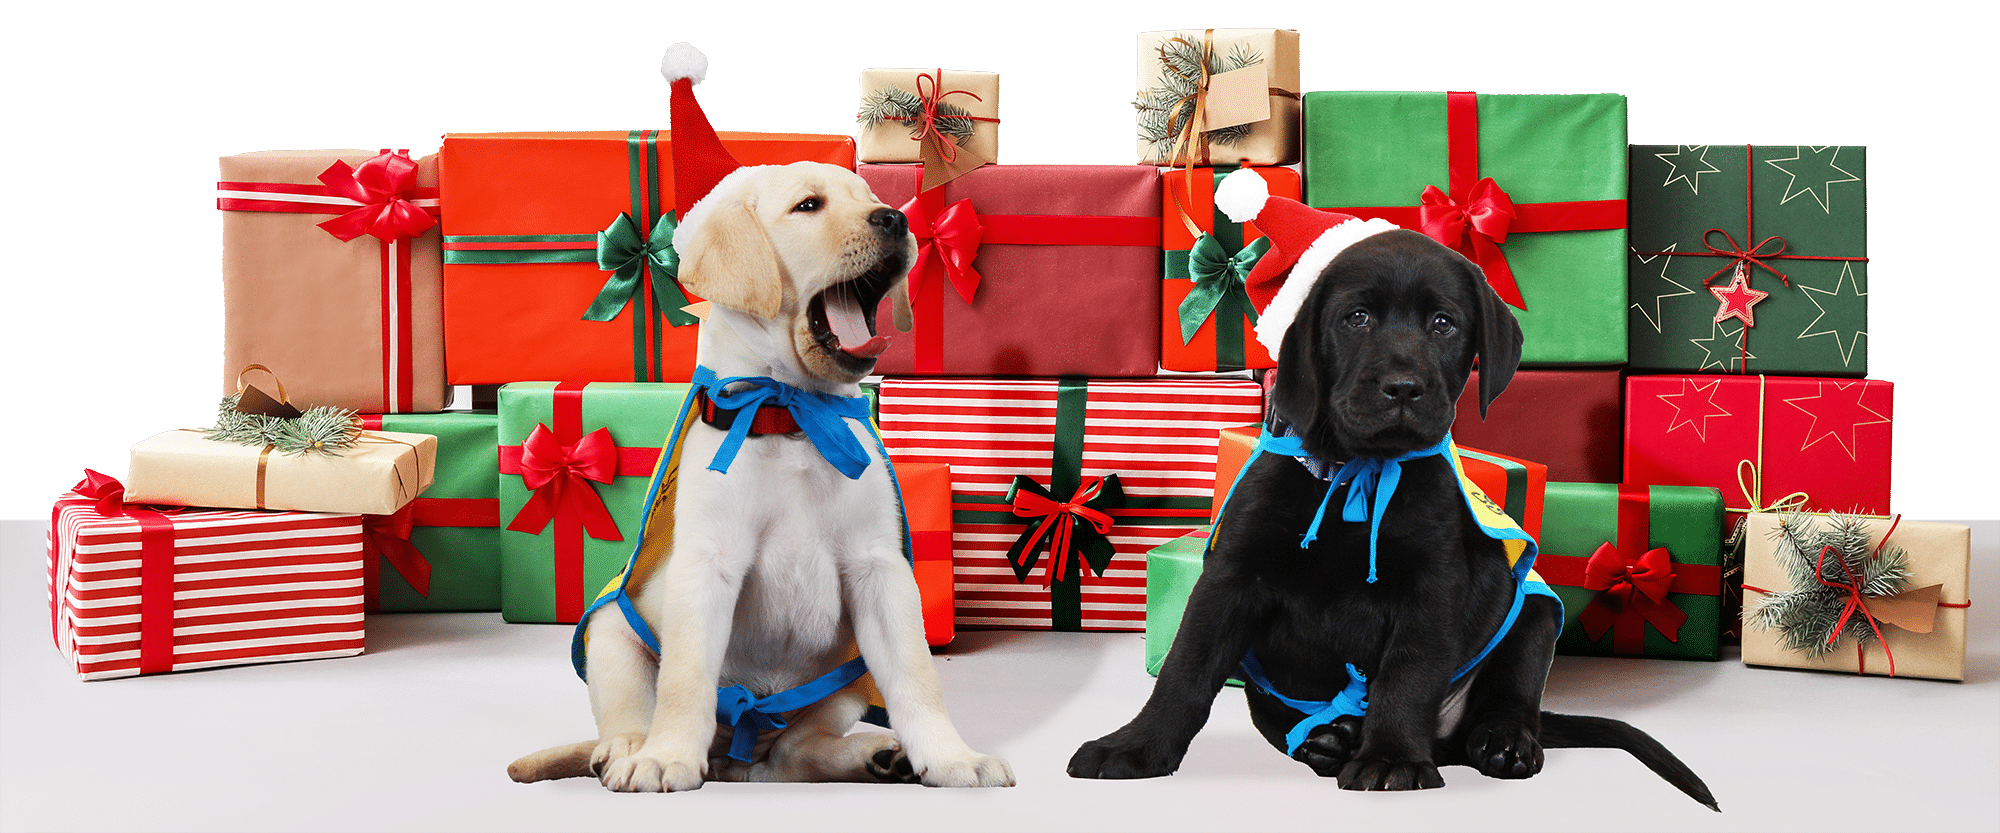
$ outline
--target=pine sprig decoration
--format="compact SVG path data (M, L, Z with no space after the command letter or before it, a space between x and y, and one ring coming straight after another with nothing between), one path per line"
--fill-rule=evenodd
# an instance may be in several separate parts
M1860 590L1867 597L1891 596L1903 591L1910 576L1906 551L1894 545L1883 546L1878 554L1870 543L1862 519L1835 514L1827 517L1824 529L1818 528L1811 516L1787 516L1772 532L1776 556L1787 571L1793 590L1768 594L1748 619L1763 629L1777 629L1786 648L1817 658L1831 652L1839 640L1831 636L1850 637L1864 643L1876 638L1867 616L1857 611L1843 624L1839 620L1851 595L1844 588L1826 586L1819 579L1842 585L1853 583L1848 576L1858 577ZM1821 552L1829 546L1833 548L1822 562Z
M359 435L354 411L326 406L307 409L299 417L285 418L237 411L240 394L231 394L221 399L215 426L203 432L206 439L258 446L269 445L279 452L292 456L314 453L336 456L354 444Z
M1132 104L1138 110L1138 129L1141 140L1151 144L1153 156L1164 157L1170 153L1182 128L1194 115L1197 87L1202 74L1203 49L1193 38L1171 38L1160 46L1157 55L1160 62L1159 85L1143 90ZM1239 43L1232 46L1226 54L1212 49L1207 57L1208 73L1213 75L1263 63L1263 56L1247 44ZM1248 136L1254 125L1245 124L1204 131L1202 135L1210 144L1232 145Z
M924 108L923 101L917 94L895 87L886 87L865 97L856 121L866 127L874 127L888 121L897 121L903 124L913 136L920 136L924 128L923 118ZM975 124L970 111L945 100L939 100L936 105L935 129L961 146L972 138Z

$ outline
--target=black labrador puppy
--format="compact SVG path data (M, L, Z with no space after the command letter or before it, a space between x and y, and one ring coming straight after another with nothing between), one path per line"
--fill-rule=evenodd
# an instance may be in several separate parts
M1067 772L1080 778L1143 778L1173 773L1221 687L1251 653L1274 690L1293 700L1332 701L1351 685L1350 666L1365 677L1366 712L1312 728L1292 755L1345 790L1408 790L1443 786L1438 766L1464 763L1493 778L1527 778L1542 769L1544 747L1623 747L1684 792L1713 808L1716 802L1697 776L1650 736L1618 720L1546 713L1539 706L1560 625L1559 603L1551 596L1526 596L1510 629L1471 671L1454 681L1453 674L1492 640L1513 606L1516 580L1500 541L1481 533L1446 457L1421 457L1401 463L1401 480L1381 516L1373 560L1368 523L1343 522L1331 511L1308 548L1300 546L1328 487L1295 457L1263 452L1246 469L1213 534L1214 543L1151 697L1129 724L1075 752ZM1480 412L1505 388L1520 361L1520 325L1471 262L1415 231L1399 230L1370 236L1342 251L1317 278L1282 342L1271 404L1273 433L1288 425L1305 451L1322 461L1394 457L1434 446L1446 436L1475 357L1480 363ZM1255 684L1245 686L1253 724L1281 751L1306 713Z

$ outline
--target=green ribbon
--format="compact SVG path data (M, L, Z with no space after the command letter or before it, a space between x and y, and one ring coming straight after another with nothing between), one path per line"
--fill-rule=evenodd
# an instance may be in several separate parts
M1178 308L1183 344L1188 343L1208 317L1217 316L1219 326L1222 318L1247 317L1253 324L1258 317L1245 289L1247 275L1270 247L1269 238L1259 238L1232 255L1213 235L1203 233L1195 242L1189 254L1188 268L1193 287Z
M642 240L638 224L627 214L619 214L607 228L597 233L595 258L598 268L612 273L581 319L592 321L610 321L634 298L642 286L650 286L655 306L670 325L678 327L698 323L699 319L683 310L690 302L677 283L680 258L672 245L677 223L673 213L669 212L657 218L650 234ZM644 280L649 267L652 272L652 281Z

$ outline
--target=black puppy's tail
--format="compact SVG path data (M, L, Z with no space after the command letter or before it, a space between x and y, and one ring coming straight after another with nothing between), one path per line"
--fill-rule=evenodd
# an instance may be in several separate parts
M1545 711L1541 713L1540 743L1545 748L1616 748L1625 750L1665 780L1699 802L1718 812L1719 805L1699 776L1650 735L1622 721L1602 717L1559 714Z

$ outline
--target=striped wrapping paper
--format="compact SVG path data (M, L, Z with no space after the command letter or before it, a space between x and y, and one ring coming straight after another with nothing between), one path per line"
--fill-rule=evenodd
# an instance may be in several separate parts
M879 415L884 441L898 460L948 462L953 484L953 555L958 626L970 628L1139 631L1144 629L1146 553L1207 523L1216 461L1217 431L1261 419L1261 392L1253 381L1226 378L1125 380L888 378L881 384ZM1123 505L1106 510L1114 523L1105 535L1115 552L1102 572L1076 566L1076 555L1052 582L1049 572L1057 567L1045 534L1035 566L1024 581L1007 558L1009 549L1037 520L1015 516L1007 501L1010 486L1022 475L1051 490L1059 503L1075 496L1080 480L1117 474L1125 496Z
M54 642L84 680L242 664L355 655L364 650L362 520L360 515L261 511L167 511L156 514L171 527L146 532L131 515L100 515L92 500L70 493L58 501L49 536L48 587ZM170 544L171 570L142 570L142 536L156 534ZM166 622L140 616L147 584L167 581L161 601L170 599L171 613ZM142 643L152 634L158 649L142 660Z

